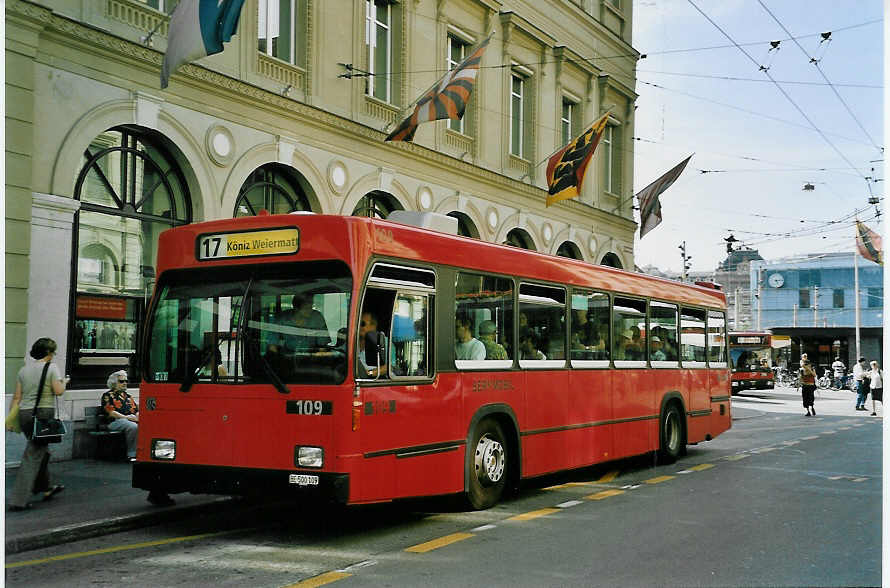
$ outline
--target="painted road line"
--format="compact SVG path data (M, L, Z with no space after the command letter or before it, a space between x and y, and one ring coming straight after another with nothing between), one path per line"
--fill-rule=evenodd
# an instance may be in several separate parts
M846 478L846 476L832 476L827 478L830 480L832 480L834 481Z
M614 480L618 476L620 472L618 470L614 470L607 473L600 478L596 483L608 483Z
M819 438L818 434L813 436L809 436L800 438L803 440L815 440Z
M559 512L559 509L555 508L546 508L538 510L532 511L511 517L506 520L512 521L525 521L529 520Z
M705 464L700 464L689 468L690 470L698 472L699 471L704 471L706 470L714 467L714 464L703 463Z
M569 508L577 505L582 504L582 501L576 500L571 500L556 505L557 508Z
M861 482L866 481L870 478L865 477L862 477L858 478L852 479L853 482Z
M583 497L587 500L601 500L607 498L625 493L625 490L610 489L593 494Z
M760 448L751 450L752 453L756 453L757 454L771 452L776 450L778 448L774 447L762 447L764 448Z
M824 431L820 434L827 435L831 435L836 434L837 431Z
M415 553L424 553L464 540L473 537L474 535L470 533L460 532L445 536L407 548L404 551Z
M736 461L747 458L750 456L746 454L738 454L736 455L728 456L723 458L724 460L731 461Z
M664 475L660 476L643 481L648 484L656 484L671 480L676 476Z
M631 490L639 488L642 484L630 484L620 487L624 490Z
M852 428L848 426L846 427L840 427L838 430L840 431L844 431L849 430Z
M330 572L327 572L297 583L289 585L284 588L311 588L326 585L351 576L352 574L341 572L334 571Z
M796 445L800 443L801 442L796 440L794 441L785 441L784 440L783 445L788 446L792 446Z
M7 563L4 567L8 569L79 558L145 548L201 539L235 532L230 530L216 533L209 533L186 536L111 547L81 552L72 553L25 561L11 563Z

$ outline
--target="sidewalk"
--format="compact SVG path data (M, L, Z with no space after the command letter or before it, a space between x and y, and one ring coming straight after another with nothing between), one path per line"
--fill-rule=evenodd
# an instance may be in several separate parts
M206 509L218 509L224 505L234 505L238 499L211 495L176 494L172 496L177 503L171 507L156 507L146 501L147 492L131 486L131 464L127 462L116 462L85 459L76 459L49 463L52 483L65 485L65 490L44 503L41 496L35 496L32 509L18 512L5 511L5 536L6 554L18 553L50 546L183 518ZM18 468L7 468L5 481L6 497L10 495L18 472Z

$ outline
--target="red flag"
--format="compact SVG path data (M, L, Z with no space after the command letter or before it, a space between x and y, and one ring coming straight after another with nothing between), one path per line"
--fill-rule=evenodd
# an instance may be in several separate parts
M882 240L881 236L875 232L869 229L866 225L859 221L856 221L856 242L857 248L861 256L880 265L883 265Z
M639 202L641 219L640 226L640 238L660 224L662 219L659 196L669 188L681 175L692 156L691 155L636 194Z
M461 120L473 90L483 54L493 34L493 32L481 42L473 53L446 74L418 101L412 114L401 122L399 126L386 137L385 141L412 141L419 123L443 119Z
M564 200L576 197L580 194L581 186L588 164L596 148L605 129L609 114L608 112L593 123L580 135L563 148L550 157L546 170L546 176L548 187L548 196L546 200L546 206Z

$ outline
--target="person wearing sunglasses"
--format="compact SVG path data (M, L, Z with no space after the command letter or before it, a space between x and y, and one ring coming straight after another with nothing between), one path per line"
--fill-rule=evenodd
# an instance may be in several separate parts
M129 461L135 461L138 427L138 405L131 395L127 393L128 376L126 370L119 370L109 375L107 382L108 390L102 395L100 403L105 411L105 415L109 430L124 432L127 448L127 456Z

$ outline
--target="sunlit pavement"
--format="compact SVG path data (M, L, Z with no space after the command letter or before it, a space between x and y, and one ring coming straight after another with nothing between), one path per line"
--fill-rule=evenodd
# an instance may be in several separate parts
M732 397L733 407L772 413L799 413L803 417L805 412L802 403L801 393L798 388L779 387L774 390L746 390ZM867 419L877 419L883 417L883 405L880 401L876 403L876 417L870 416L872 411L872 401L870 395L866 402L866 411L855 411L856 393L846 390L816 389L814 407L817 415L836 416L857 416Z

